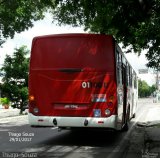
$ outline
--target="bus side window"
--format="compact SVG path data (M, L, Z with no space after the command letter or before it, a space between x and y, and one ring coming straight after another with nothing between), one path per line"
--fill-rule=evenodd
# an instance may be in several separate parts
M137 86L137 77L135 73L134 75L134 87L136 90Z
M126 79L126 85L129 86L129 65L127 63L126 67L127 71L126 69L126 76L127 74Z
M127 83L127 65L126 60L124 56L121 57L122 61L121 68L122 69L121 74L122 72L122 83L123 85L127 85L126 81Z
M132 70L130 66L129 67L129 86L132 87Z
M117 80L118 84L120 84L121 86L122 82L122 74L121 69L122 59L120 54L117 50L116 52L117 56Z
M120 67L118 69L118 82L121 86L122 82L122 71Z

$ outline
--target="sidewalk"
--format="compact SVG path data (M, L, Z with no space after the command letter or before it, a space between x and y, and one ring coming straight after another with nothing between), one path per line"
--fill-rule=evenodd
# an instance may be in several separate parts
M160 157L160 103L154 103L155 107L149 111L148 116L147 114L147 119L146 123L147 122L145 126L144 125L145 130L144 141L144 147L145 151L144 152L148 153L151 158L151 154L153 158L154 156L155 158Z
M147 115L142 122L138 122L135 128L131 133L129 141L129 147L127 153L125 157L128 158L140 158L138 157L145 158L160 158L160 103L153 103L153 108L148 111L147 114Z
M19 109L15 109L11 108L7 109L0 108L0 119L3 118L16 116L20 116L19 115L20 110Z

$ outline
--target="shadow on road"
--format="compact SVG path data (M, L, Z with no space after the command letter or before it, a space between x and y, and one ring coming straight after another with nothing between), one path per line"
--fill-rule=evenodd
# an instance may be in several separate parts
M66 158L81 158L90 157L95 158L99 157L100 158L110 154L119 143L126 134L126 132L119 132L108 130L63 130L60 132L58 132L58 129L52 128L32 128L27 124L23 125L23 121L22 120L22 124L17 124L13 122L1 123L0 126L0 131L1 133L0 140L2 144L0 147L0 151L3 152L14 152L33 153L38 154L37 158L41 157ZM34 136L32 137L32 141L28 142L18 142L20 141L14 142L15 141L10 142L10 139L14 137L10 136L8 132L19 133L34 133ZM23 139L23 136L19 137Z
M75 131L66 131L65 134L54 137L49 140L45 141L44 143L48 145L68 145L85 146L95 146L100 147L105 146L109 146L117 142L117 139L119 139L120 133L114 131L98 130L100 131L84 130Z

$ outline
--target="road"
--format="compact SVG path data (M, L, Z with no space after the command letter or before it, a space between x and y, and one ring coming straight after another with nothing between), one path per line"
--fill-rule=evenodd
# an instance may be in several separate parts
M147 99L143 100L140 100L138 106L136 118L132 119L130 123L130 130L127 132L100 131L76 131L64 130L59 132L57 128L32 128L29 126L27 116L20 116L0 119L0 140L1 144L0 147L1 157L42 157L46 158L50 157L57 158L104 158L124 157L123 156L125 152L129 148L130 142L130 137L133 132L135 128L135 124L138 122L144 122L148 121L148 115L151 108L153 109L154 104L153 104L151 99Z

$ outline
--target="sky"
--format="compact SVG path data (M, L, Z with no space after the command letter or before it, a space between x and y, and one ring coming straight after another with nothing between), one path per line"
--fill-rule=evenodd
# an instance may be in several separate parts
M2 48L0 48L0 66L3 64L6 54L11 55L14 51L15 48L19 48L20 46L25 45L27 46L29 50L31 49L31 45L33 37L43 35L51 34L68 33L84 33L83 28L78 27L66 26L57 26L57 25L52 23L52 19L50 15L48 14L46 14L45 19L35 22L33 27L19 34L16 33L14 39L6 39L8 40L4 43ZM147 67L145 66L147 62L147 61L144 54L145 54L145 51L143 51L139 57L135 54L134 53L130 53L126 54L126 57L135 70L138 72L139 69L146 69ZM146 81L149 85L151 85L155 83L155 76L151 73L147 74L140 74L138 75L141 79Z

